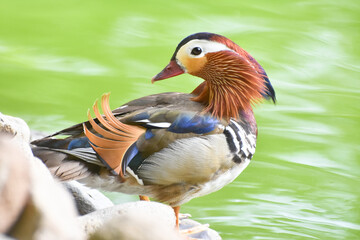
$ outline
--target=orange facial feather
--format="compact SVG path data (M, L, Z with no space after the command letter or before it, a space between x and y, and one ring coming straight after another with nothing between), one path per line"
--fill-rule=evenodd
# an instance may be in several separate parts
M191 100L205 103L208 107L204 110L219 118L238 118L239 114L239 111L243 110L247 111L252 109L251 105L259 102L262 98L262 92L264 92L265 84L263 77L251 63L247 58L230 51L221 51L219 52L207 53L207 64L199 71L192 74L205 79L205 82L199 85L193 92L193 94L198 95Z
M247 52L242 48L234 42L227 38L223 36L219 35L215 35L210 39L213 41L215 41L221 43L225 45L229 48L233 50L246 59L250 61L253 61L257 63L255 59ZM254 69L258 72L262 72L261 68L260 70L260 65L252 63L250 63Z

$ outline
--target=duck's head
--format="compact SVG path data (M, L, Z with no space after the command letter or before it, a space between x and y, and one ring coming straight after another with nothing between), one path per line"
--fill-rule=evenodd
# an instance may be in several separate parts
M275 102L275 92L264 70L254 58L231 40L223 36L211 33L204 32L191 35L182 40L177 47L168 65L158 74L151 80L153 82L186 73L203 78L205 81L196 88L193 92L195 96L192 100L204 103L208 112L217 117L234 118L238 118L240 111L244 111L251 110L251 105L260 101L264 98L271 99Z

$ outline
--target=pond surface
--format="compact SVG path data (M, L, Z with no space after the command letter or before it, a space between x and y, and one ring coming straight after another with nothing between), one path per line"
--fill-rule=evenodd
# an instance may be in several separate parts
M276 90L278 102L275 106L270 103L258 105L255 110L259 128L257 151L249 167L231 184L216 193L193 200L182 207L182 212L191 213L194 219L209 224L227 239L360 239L360 176L360 79L360 6L358 1L256 1L182 1L155 1L126 3L122 1L47 1L43 0L25 1L13 0L2 4L0 11L0 111L26 120L32 129L53 132L86 119L86 111L103 93L111 91L111 107L115 108L128 101L145 95L169 91L190 92L200 83L200 79L186 75L151 84L150 79L166 65L179 41L191 33L206 31L222 34L233 40L255 57L266 70ZM134 201L138 198L111 193L114 202Z

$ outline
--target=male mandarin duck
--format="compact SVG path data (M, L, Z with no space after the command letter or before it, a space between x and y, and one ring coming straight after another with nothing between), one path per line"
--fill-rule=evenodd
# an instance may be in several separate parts
M151 80L153 82L187 73L205 79L191 94L172 92L152 95L133 100L111 112L109 105L109 93L102 96L101 106L105 116L101 115L96 102L93 107L95 119L88 113L89 121L75 125L39 140L32 142L34 154L43 160L53 174L62 180L78 180L91 187L150 197L173 207L177 218L177 227L179 222L178 217L180 206L193 198L205 195L218 190L235 179L248 165L255 151L257 132L257 127L251 105L265 99L271 99L275 102L275 92L264 70L252 56L225 36L203 32L188 36L179 43L168 65Z

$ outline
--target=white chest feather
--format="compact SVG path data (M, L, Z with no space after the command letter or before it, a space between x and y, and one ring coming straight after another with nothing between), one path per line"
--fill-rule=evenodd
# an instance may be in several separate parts
M247 167L250 162L250 160L246 159L246 160L230 169L216 178L202 185L201 190L194 195L193 198L206 195L219 190L225 186L226 185L230 183L238 176L239 176L242 171Z

